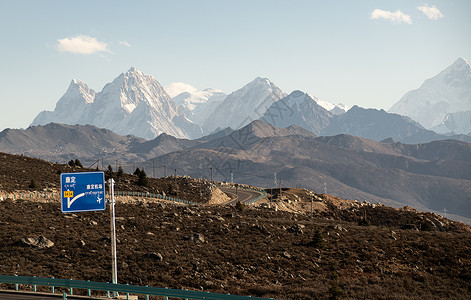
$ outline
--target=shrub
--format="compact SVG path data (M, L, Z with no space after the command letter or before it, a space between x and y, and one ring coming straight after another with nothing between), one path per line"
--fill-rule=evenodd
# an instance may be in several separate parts
M143 168L143 170L139 172L137 185L147 187L149 184L149 182L146 174L144 170Z
M358 225L361 226L370 226L370 222L369 221L366 217L362 217L358 222Z
M313 239L312 241L308 243L308 245L319 249L325 248L326 246L322 233L317 229L314 233Z
M76 167L81 167L82 168L83 167L81 163L78 159L75 159L74 163Z
M424 221L419 223L419 227L421 231L432 231L433 227L433 226L430 222Z
M34 179L33 178L28 186L29 188L33 189L37 188L37 185Z
M342 289L338 286L336 282L335 281L329 289L329 299L340 299L343 294L343 293Z
M117 176L118 178L123 176L124 174L123 168L120 166L118 167Z
M105 173L105 176L108 181L109 178L113 178L113 169L111 165L108 165L108 167Z
M236 208L237 209L241 212L244 210L245 206L244 204L239 201L238 200L235 206Z

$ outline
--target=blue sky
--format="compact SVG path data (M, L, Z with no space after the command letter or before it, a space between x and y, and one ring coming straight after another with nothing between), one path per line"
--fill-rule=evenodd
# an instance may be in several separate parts
M40 111L53 109L73 78L82 80L97 92L121 73L133 66L147 74L153 75L164 87L173 82L186 82L200 89L211 87L230 93L257 77L267 77L287 93L297 89L304 91L325 101L365 107L388 109L408 91L419 87L425 79L432 77L461 57L471 61L471 0L426 1L401 0L377 1L278 1L274 0L204 1L14 1L0 0L0 101L2 112L0 128L26 128Z

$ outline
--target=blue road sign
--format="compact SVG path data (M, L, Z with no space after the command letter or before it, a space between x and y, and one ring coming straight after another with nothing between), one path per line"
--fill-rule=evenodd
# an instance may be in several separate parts
M61 208L63 213L75 212L94 211L105 210L105 187L104 172L81 172L77 173L61 173Z

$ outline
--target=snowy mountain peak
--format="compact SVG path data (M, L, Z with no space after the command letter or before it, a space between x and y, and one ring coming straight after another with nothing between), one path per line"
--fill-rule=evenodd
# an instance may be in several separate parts
M419 89L410 91L403 96L400 101L393 105L389 111L395 113L405 115L410 117L425 127L429 129L436 125L440 124L448 113L471 110L471 66L468 61L463 58L458 58L454 63L442 71L434 77L426 80Z
M60 105L74 105L78 103L78 102L87 104L88 103L93 103L95 98L96 94L94 90L90 88L83 82L81 80L73 79L70 84L65 94L61 98L56 105L56 109L60 109ZM72 103L75 102L75 104Z
M158 81L153 76L145 74L133 67L131 67L126 73L122 73L110 83L105 86L100 94L100 98L96 100L103 102L103 106L106 105L118 109L120 108L124 110L125 114L129 114L142 103L150 107L155 108L158 106L159 98L169 102L170 98Z
M452 65L451 67L456 68L466 68L471 69L471 65L470 64L466 59L462 58L458 58Z
M194 135L201 136L201 128L187 120L159 83L154 77L147 75L133 67L126 72L121 74L110 83L106 84L100 93L96 93L79 80L72 80L68 90L58 102L54 111L44 111L37 116L32 125L41 125L53 122L73 125L78 124L89 124L99 127L109 129L119 134L126 135L131 134L141 137L151 139L164 132L177 137L186 138Z
M276 87L273 82L272 82L267 78L257 77L252 81L248 83L245 87L249 89L251 88L255 88L272 87Z
M188 119L197 124L202 125L208 117L220 103L224 100L227 95L223 92L216 89L209 88L202 91L195 90L193 91L185 91L179 94L171 99L179 106L179 109L183 111L188 118Z
M267 78L258 77L238 90L233 92L225 98L223 102L213 111L219 112L216 114L211 114L205 122L203 126L211 132L218 128L225 128L230 127L234 129L238 129L263 116L264 112L275 102L286 96L286 94Z
M188 92L190 93L199 91L197 89L197 88L189 84L182 82L174 82L165 87L165 90L169 95L172 98L184 92Z

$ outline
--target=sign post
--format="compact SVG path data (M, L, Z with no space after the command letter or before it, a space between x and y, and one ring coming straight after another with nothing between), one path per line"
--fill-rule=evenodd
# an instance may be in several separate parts
M114 179L112 178L108 180L109 186L110 200L111 232L111 240L112 262L112 282L113 284L117 284L117 264L116 241L116 233L115 210L114 187ZM113 291L113 297L118 297L117 292Z
M98 211L105 210L106 206L105 195L105 180L104 172L98 172L61 173L61 209L63 213L94 211ZM116 242L115 202L114 195L114 181L112 178L108 180L110 197L111 231L112 268L112 283L117 284L117 265ZM113 297L117 297L118 293L113 291Z

